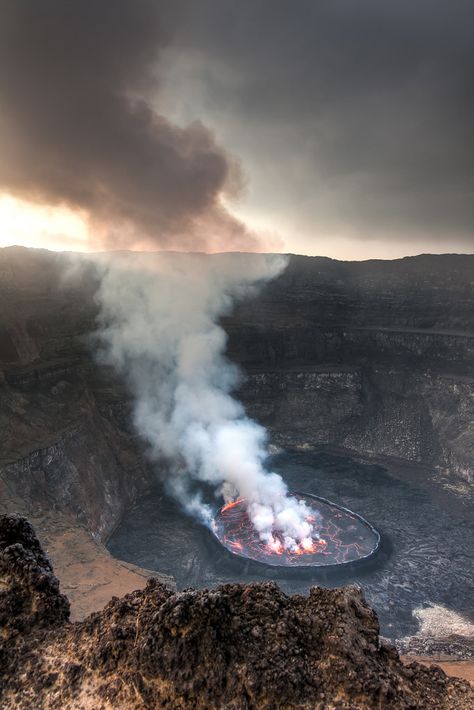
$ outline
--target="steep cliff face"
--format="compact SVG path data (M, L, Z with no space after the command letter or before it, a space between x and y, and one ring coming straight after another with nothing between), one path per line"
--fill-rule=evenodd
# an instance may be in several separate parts
M394 648L379 641L377 618L356 587L328 590L313 587L308 597L284 595L274 582L249 585L228 584L211 591L188 590L176 595L153 579L144 590L111 601L104 610L72 625L67 622L67 601L59 592L57 580L27 521L20 518L0 515L0 700L4 710L36 707L61 708L192 708L209 710L226 707L241 710L280 708L339 710L392 708L396 710L432 707L439 710L461 710L472 707L474 692L468 682L446 677L438 667L425 668L415 663L405 668Z
M301 367L298 371L274 370L250 373L240 392L250 414L268 427L274 441L283 447L329 445L349 449L359 454L371 456L388 456L436 468L446 480L458 485L474 482L474 379L465 376L414 369L368 367L352 368L320 365L316 367Z
M89 526L98 539L106 539L124 510L146 486L151 474L140 443L131 430L130 405L124 386L110 372L94 363L91 339L96 311L93 297L96 283L85 272L77 279L65 277L71 267L67 259L44 252L12 249L3 251L0 272L1 324L5 337L0 348L1 390L0 423L2 431L2 445L0 451L0 478L10 494L20 497L25 503L68 510Z
M470 256L445 255L410 258L389 262L344 263L293 256L285 273L266 288L254 302L242 304L227 322L230 356L242 364L248 376L239 393L251 414L268 426L274 441L286 447L327 444L371 456L390 456L436 468L446 480L461 487L473 482L474 404L474 259Z

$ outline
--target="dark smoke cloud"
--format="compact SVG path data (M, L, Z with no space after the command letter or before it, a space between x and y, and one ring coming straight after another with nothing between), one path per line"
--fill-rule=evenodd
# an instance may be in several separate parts
M308 224L323 233L348 233L362 237L395 234L397 239L411 239L420 232L449 243L449 238L462 237L472 246L474 238L473 130L474 6L471 0L282 0L236 1L228 0L202 0L198 3L189 2L173 57L181 56L182 92L198 81L205 97L202 103L209 121L219 124L227 140L234 136L245 164L259 178L263 208L269 212L272 203L285 212L305 217ZM171 71L177 83L180 73Z
M99 233L108 246L118 247L144 244L197 249L254 248L255 238L222 207L221 196L238 188L239 170L203 124L196 122L182 130L153 109L146 97L159 86L159 54L167 46L180 19L180 4L147 0L0 0L0 190L31 200L80 208L93 221L95 235Z
M83 208L111 245L121 246L146 240L164 246L187 248L254 248L253 236L222 207L221 195L237 192L242 180L237 166L201 121L214 128L226 146L240 157L250 177L250 201L278 229L286 217L308 234L382 240L429 240L449 251L450 242L473 247L474 207L473 125L474 5L470 0L113 0L0 0L0 188L26 198Z

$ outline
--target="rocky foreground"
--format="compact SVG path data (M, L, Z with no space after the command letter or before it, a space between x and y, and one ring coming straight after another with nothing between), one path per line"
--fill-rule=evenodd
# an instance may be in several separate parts
M426 668L416 663L404 667L394 648L379 641L377 616L366 604L360 591L352 586L334 591L314 587L308 597L284 595L274 583L245 585L231 584L212 590L188 590L177 594L155 580L150 580L145 589L112 600L102 612L94 613L81 622L69 623L69 600L60 593L59 584L28 520L19 516L0 516L0 707L5 708L90 708L94 710L116 708L234 708L337 708L351 710L358 708L471 708L474 704L474 688L467 682L448 677L437 667Z

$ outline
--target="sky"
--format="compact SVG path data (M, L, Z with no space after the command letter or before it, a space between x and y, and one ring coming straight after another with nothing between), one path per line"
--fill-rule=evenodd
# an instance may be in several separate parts
M341 259L392 258L424 252L474 252L473 133L474 6L471 0L148 0L0 0L0 245L14 244L81 251L109 249L172 249L198 251L278 251L330 256Z

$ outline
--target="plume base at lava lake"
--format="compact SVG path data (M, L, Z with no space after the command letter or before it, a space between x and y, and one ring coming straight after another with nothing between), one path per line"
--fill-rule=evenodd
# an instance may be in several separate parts
M359 513L380 531L382 543L379 553L366 565L348 568L299 570L255 564L228 553L207 528L190 518L157 487L128 510L109 542L109 549L115 556L143 567L173 574L179 590L190 586L209 587L225 582L275 579L286 593L307 593L312 584L334 588L349 583L359 583L379 616L382 634L395 640L417 632L419 623L412 612L419 607L434 605L446 606L471 619L474 581L468 560L471 552L467 531L471 529L469 504L459 505L459 498L441 486L434 473L428 477L425 468L411 466L405 475L400 467L359 462L349 457L323 452L286 452L274 456L271 462L273 469L284 477L291 488L325 496Z
M292 547L285 547L282 536L276 533L272 545L261 539L246 511L246 499L240 499L225 505L218 510L210 527L219 541L231 554L257 563L277 567L304 568L330 568L343 565L353 565L369 559L375 555L380 546L380 536L373 526L357 514L322 497L295 492L289 492L293 497L308 508L307 521L313 525L313 536L306 541L306 547L302 543Z

